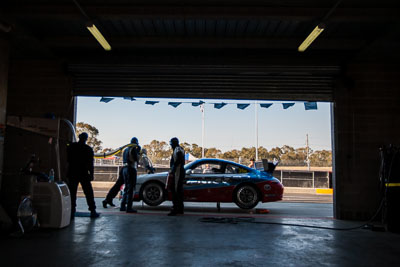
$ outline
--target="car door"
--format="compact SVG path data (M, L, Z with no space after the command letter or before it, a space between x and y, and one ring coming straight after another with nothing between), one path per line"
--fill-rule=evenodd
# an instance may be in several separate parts
M224 196L226 193L226 196L231 198L233 193L233 191L237 185L250 179L251 176L249 170L246 169L241 166L229 163L227 163L224 170L223 180L222 182L226 183L227 188L228 189L224 191Z
M221 177L223 171L220 162L202 162L197 165L186 171L185 181L184 185L185 195L185 201L191 201L206 202L215 201L215 189L217 184L216 180Z

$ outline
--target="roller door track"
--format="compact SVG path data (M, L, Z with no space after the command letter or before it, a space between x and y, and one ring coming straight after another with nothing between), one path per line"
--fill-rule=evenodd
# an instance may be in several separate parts
M71 64L68 68L74 79L74 95L79 96L125 96L148 97L189 98L249 99L319 101L332 101L334 88L341 69L337 66L259 66L255 67L233 66L150 66L124 65L117 65Z

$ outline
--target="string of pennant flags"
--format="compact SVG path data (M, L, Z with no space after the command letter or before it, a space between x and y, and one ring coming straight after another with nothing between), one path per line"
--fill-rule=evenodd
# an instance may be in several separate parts
M209 104L213 105L215 109L220 109L227 105L236 105L238 109L243 110L250 106L250 103L229 103L219 102L219 103L199 101L195 102L191 101L182 101L178 102L164 101L158 101L140 100L145 102L145 104L150 105L155 105L161 102L168 102L168 106L169 105L175 108L179 106L184 103L188 103L195 107L200 106L205 104ZM293 102L288 102L286 103L259 103L261 108L268 108L275 104L282 104L283 109L287 109L297 104ZM317 102L303 102L305 110L318 110ZM116 98L113 97L101 97L100 102L108 103ZM133 101L138 101L135 97L123 97L123 99Z

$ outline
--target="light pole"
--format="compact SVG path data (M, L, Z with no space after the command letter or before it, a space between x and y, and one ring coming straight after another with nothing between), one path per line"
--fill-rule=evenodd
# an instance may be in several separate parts
M255 130L255 144L256 148L255 146L256 156L256 160L258 160L258 116L257 101L255 101Z
M306 134L306 159L308 170L309 172L310 170L310 154L309 143L308 134Z
M200 105L200 109L202 113L202 158L204 158L205 157L204 152L204 143L205 127L205 105L204 103Z

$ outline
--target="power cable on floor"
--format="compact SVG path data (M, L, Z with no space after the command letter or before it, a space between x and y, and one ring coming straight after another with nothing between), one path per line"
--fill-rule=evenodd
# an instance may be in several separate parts
M382 199L381 203L376 212L371 218L371 219L358 226L346 228L328 227L309 225L296 224L286 223L273 222L257 221L252 217L238 217L234 218L218 217L204 217L200 219L199 218L200 222L211 223L227 223L231 224L246 223L262 224L277 225L286 226L301 227L317 229L331 230L335 230L342 231L360 229L365 227L369 225L376 217L379 213L383 206L384 201Z

